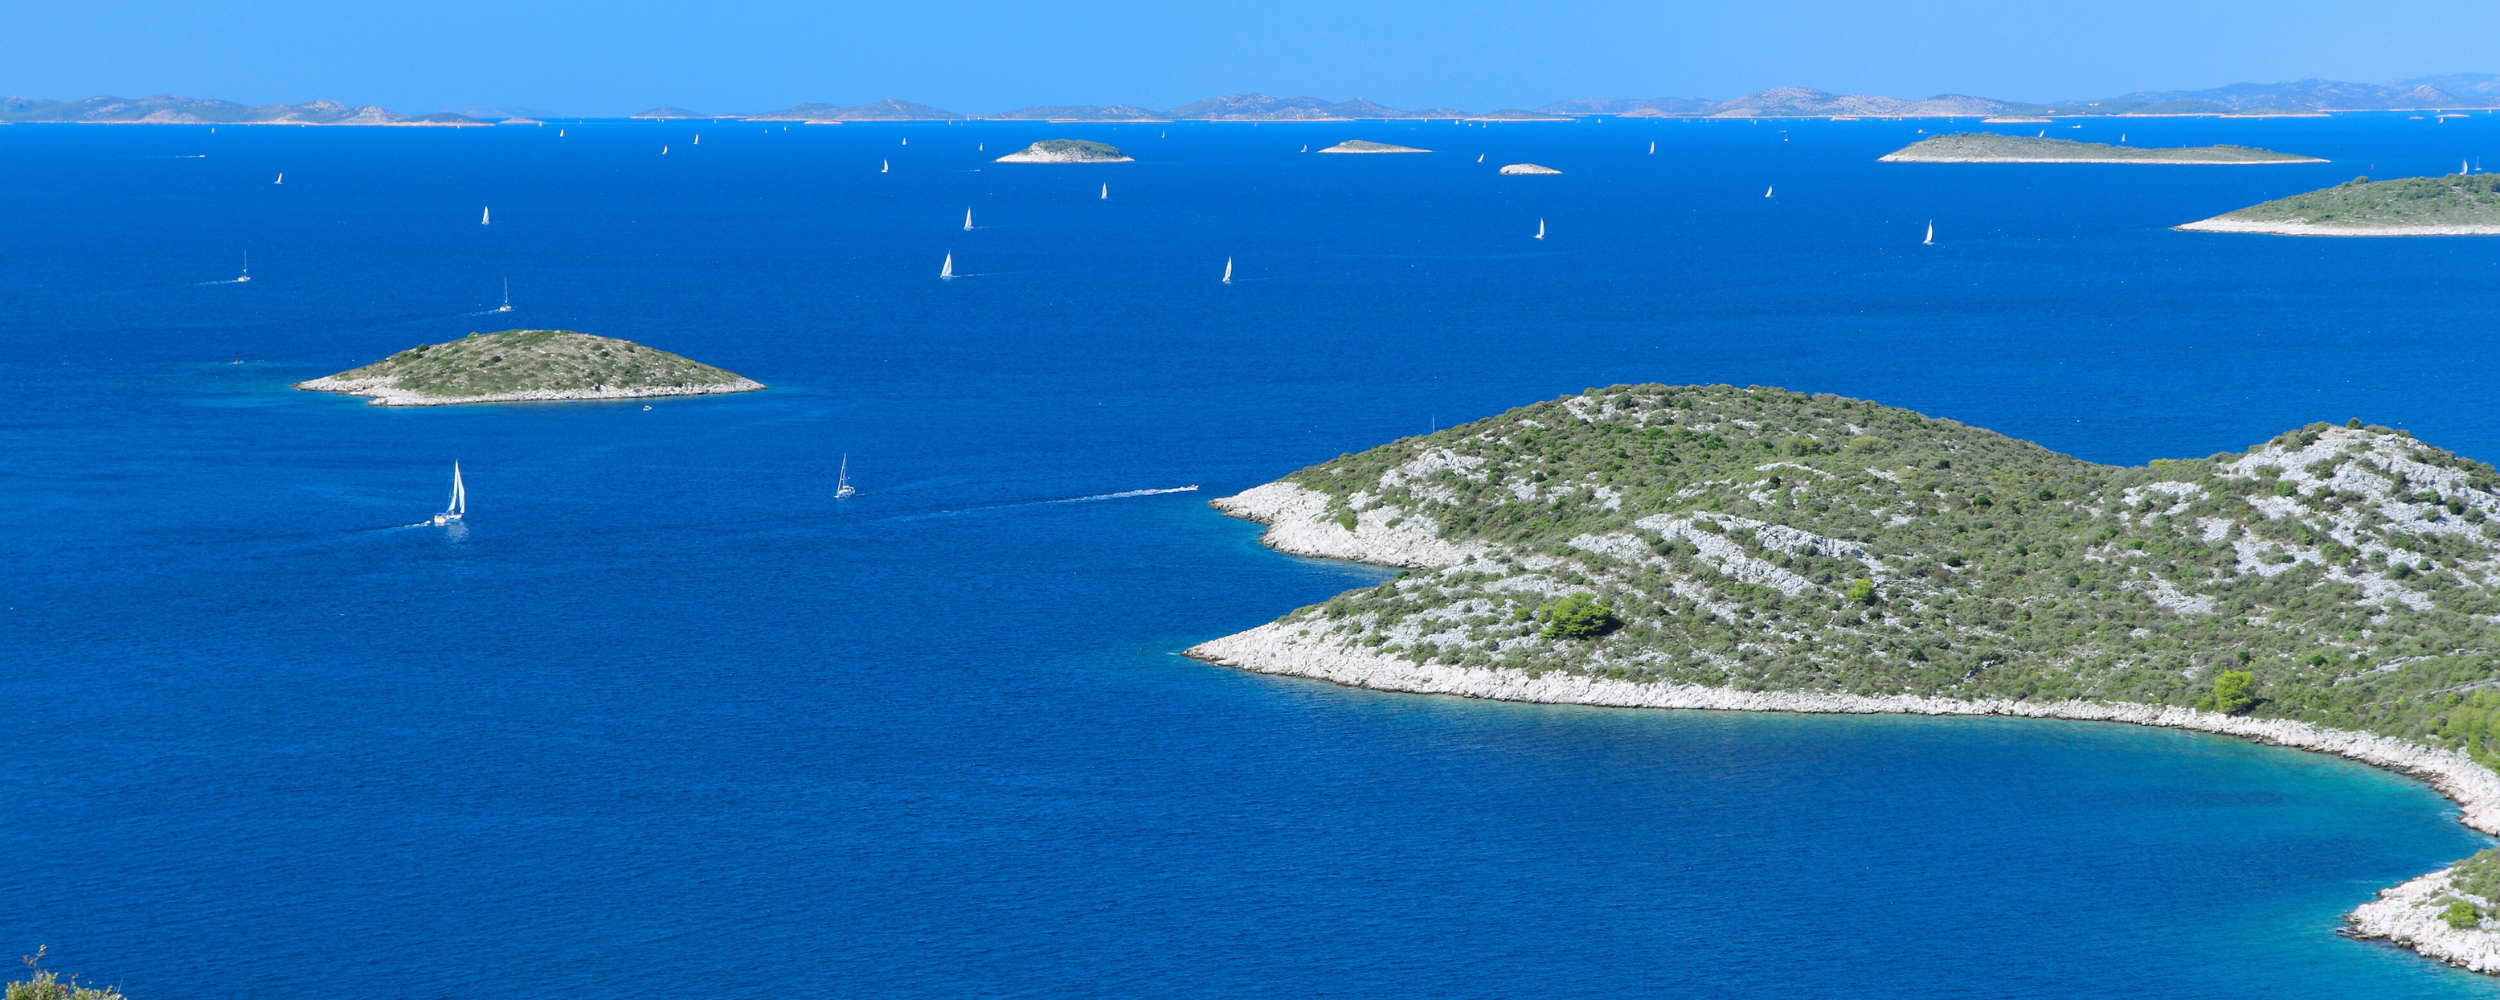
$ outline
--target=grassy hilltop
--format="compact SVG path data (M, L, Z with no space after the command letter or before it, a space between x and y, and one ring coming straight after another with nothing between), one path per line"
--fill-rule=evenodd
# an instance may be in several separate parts
M1422 532L1471 557L1292 612L1283 621L1412 662L1502 667L1761 690L2147 702L2289 718L2469 747L2481 760L2500 760L2493 652L2500 649L2500 473L2387 428L2313 424L2242 452L2128 468L2090 463L1982 429L1859 400L1765 388L1636 386L1598 389L1311 466L1284 481L1325 497L1324 532Z

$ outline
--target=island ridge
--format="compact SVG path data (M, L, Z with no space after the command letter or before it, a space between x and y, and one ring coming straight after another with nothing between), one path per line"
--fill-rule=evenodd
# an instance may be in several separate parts
M2375 182L2359 176L2341 185L2260 204L2173 228L2184 231L2311 236L2416 236L2500 234L2500 174L2453 174L2438 178L2418 177Z
M1036 142L1021 150L996 158L995 163L1038 163L1059 164L1082 163L1116 163L1135 162L1118 148L1102 143L1084 140L1058 139Z
M2081 142L2054 138L2013 136L1990 133L1961 133L1935 136L1879 158L1879 162L1962 163L2081 163L2114 164L2226 165L2323 163L2327 160L2233 145L2198 147L2142 147Z

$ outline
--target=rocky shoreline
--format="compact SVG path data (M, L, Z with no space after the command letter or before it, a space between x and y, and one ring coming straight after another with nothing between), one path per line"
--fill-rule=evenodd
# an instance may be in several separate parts
M2172 227L2177 231L2332 237L2500 235L2500 225L2367 227L2344 227L2322 226L2301 222L2246 221L2217 217Z
M1837 714L1904 714L1942 716L1994 716L2122 723L2206 732L2345 757L2421 779L2461 808L2460 822L2480 832L2500 836L2500 776L2459 751L2434 748L2387 736L2276 719L2256 719L2176 706L2072 700L2044 702L1742 690L1624 680L1552 671L1532 676L1526 670L1416 663L1345 642L1301 623L1280 620L1193 646L1184 655L1214 664L1270 675L1305 677L1374 690L1534 703L1643 708ZM1285 553L1412 568L1453 566L1485 553L1485 545L1442 540L1429 520L1385 505L1332 518L1328 496L1287 482L1273 482L1209 504L1222 512L1269 525L1261 544ZM2346 916L2348 936L2383 940L2473 972L2500 973L2500 928L2451 928L2440 913L2451 898L2445 868L2382 891Z
M372 379L342 379L332 375L295 384L296 389L372 397L367 406L423 406L505 402L623 399L746 392L768 388L763 384L744 378L728 383L676 386L543 390L461 397L443 397L426 395L395 387L396 377Z

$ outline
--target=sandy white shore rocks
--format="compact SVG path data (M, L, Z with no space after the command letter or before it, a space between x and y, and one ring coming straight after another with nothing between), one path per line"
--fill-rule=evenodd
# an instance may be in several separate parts
M2312 225L2306 222L2286 221L2251 221L2216 217L2172 227L2177 231L2309 236L2361 237L2409 236L2500 235L2500 226L2484 225L2464 226L2346 227Z
M1400 153L1427 153L1431 150L1360 140L1350 140L1316 151L1328 154L1377 154Z
M418 406L502 402L619 399L746 392L764 389L766 385L742 378L730 383L603 389L539 390L514 393L459 397L445 397L425 395L395 387L396 377L372 379L347 379L324 377L295 384L294 388L372 397L367 406Z
M1559 175L1563 171L1532 163L1507 164L1499 169L1499 173L1505 175Z

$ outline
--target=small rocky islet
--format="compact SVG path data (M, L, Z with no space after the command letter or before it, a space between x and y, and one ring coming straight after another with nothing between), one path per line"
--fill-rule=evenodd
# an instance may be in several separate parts
M513 329L417 346L369 365L295 384L296 389L373 397L369 405L413 406L520 401L615 399L755 391L767 386L728 371L629 341L565 330Z
M2028 137L1980 132L1934 136L1879 158L1879 163L2066 163L2170 165L2289 164L2329 162L2317 158L2229 144L2200 147L2147 147L2094 143L2043 137Z
M1055 164L1116 163L1134 162L1133 158L1126 155L1119 148L1103 143L1086 140L1055 139L1036 142L1021 150L996 158L995 163Z

